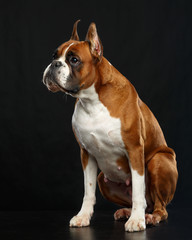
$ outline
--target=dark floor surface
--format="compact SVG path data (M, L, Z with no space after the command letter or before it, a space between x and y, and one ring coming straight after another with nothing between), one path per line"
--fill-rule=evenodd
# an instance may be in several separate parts
M74 211L50 211L28 212L0 212L0 239L5 240L11 239L16 240L22 240L35 239L33 240L44 239L48 240L50 239L55 240L59 239L66 240L120 240L127 239L134 240L143 240L147 239L160 240L192 240L192 209L179 209L175 210L169 210L169 219L166 221L161 223L156 227L147 227L146 231L135 233L128 233L124 231L124 221L117 222L113 220L113 212L108 211L104 212L96 212L91 222L91 226L83 228L69 228L68 225L70 218L74 215Z

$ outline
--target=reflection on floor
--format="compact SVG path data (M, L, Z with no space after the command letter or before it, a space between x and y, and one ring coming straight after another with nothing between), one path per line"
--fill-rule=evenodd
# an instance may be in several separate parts
M124 231L124 225L125 221L114 221L113 216L113 212L108 211L104 212L96 212L91 222L91 226L83 228L69 228L69 221L75 212L71 211L50 211L28 212L0 212L0 239L6 240L11 239L18 240L39 239L54 240L58 239L67 240L121 240L125 239L138 240L147 240L151 239L156 240L164 240L169 239L179 240L192 239L191 228L192 230L192 220L191 222L192 209L176 209L178 210L169 209L169 219L166 221L161 223L156 227L147 227L146 231L135 233L128 233Z

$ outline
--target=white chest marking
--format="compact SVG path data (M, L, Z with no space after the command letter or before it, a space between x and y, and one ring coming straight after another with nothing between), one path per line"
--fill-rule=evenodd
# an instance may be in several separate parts
M76 105L72 121L73 127L78 138L82 146L95 158L97 162L99 167L110 180L117 181L125 181L128 175L123 172L118 170L116 160L125 155L125 150L121 135L121 123L120 119L116 118L110 116L109 112L105 106L100 101L97 93L96 93L94 85L93 85L88 89L80 91L79 100Z

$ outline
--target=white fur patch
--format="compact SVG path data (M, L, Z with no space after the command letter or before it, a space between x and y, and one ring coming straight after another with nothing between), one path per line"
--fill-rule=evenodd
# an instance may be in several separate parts
M146 228L145 219L145 210L146 206L145 191L145 176L143 175L144 176L139 175L137 171L131 168L132 178L132 210L131 215L129 219L126 223L125 226L125 230L131 232L136 231L140 231L145 229Z
M72 123L76 134L81 144L96 160L99 167L108 179L115 182L125 182L129 175L124 172L119 170L116 163L117 159L125 155L125 149L121 134L121 121L117 118L111 117L109 112L105 106L100 101L97 93L93 84L92 86L85 90L81 90L78 96L80 98L76 105L75 110L73 116Z
M78 227L87 226L90 224L90 220L92 215L94 211L93 207L96 201L95 194L96 185L97 171L97 165L95 159L91 156L89 156L88 164L85 170L84 171L84 196L82 205L81 209L78 214L71 219L70 224L71 227Z
M65 88L67 80L70 74L70 70L66 62L66 53L67 53L69 49L74 43L71 43L66 49L63 55L64 56L62 56L57 60L60 61L61 61L63 66L59 69L57 76L58 80L58 82L61 86Z
M71 46L75 44L73 43L71 43L66 49L64 53L58 60L59 61L61 61L64 65L66 58L66 54Z

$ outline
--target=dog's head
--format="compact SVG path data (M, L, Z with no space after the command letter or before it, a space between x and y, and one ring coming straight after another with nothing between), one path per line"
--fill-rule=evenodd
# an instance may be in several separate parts
M85 89L92 85L95 80L96 65L101 62L103 53L103 48L100 40L97 33L96 26L93 22L90 24L85 40L86 41L79 41L79 37L77 31L77 25L79 21L74 24L72 35L69 41L66 42L57 48L53 55L53 59L44 72L43 78L43 82L49 90L53 92L62 91L69 94L73 96L78 96L78 93L83 89Z

